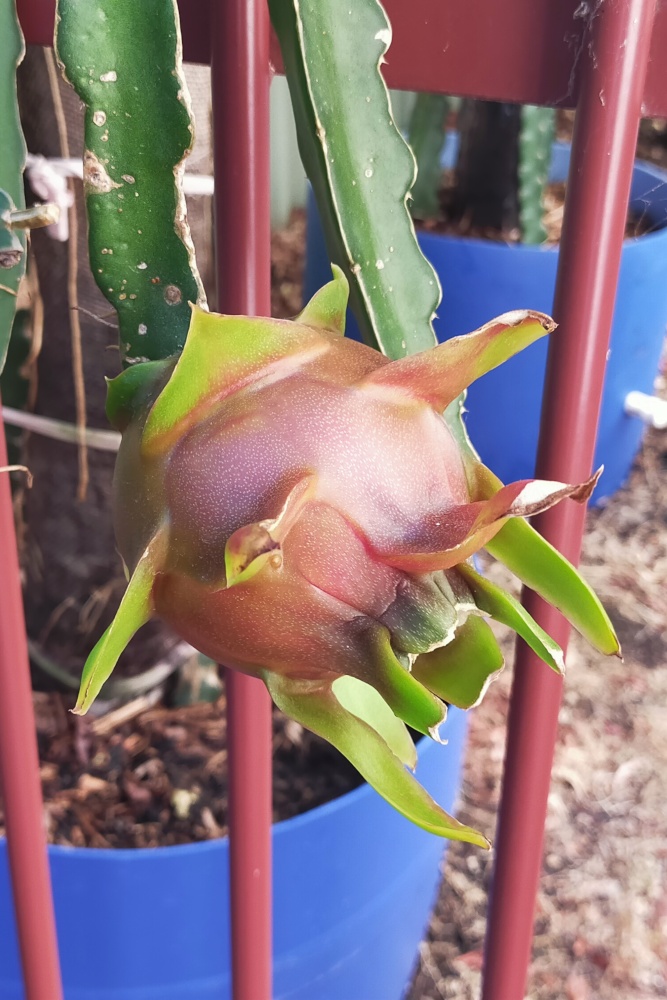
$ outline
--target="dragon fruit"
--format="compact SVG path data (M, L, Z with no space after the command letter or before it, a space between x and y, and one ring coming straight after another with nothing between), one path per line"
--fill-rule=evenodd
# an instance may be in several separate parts
M334 280L320 291L294 321L215 315L195 307L182 356L133 366L109 384L108 414L123 436L115 477L115 523L118 546L131 578L117 616L86 662L76 712L86 712L133 633L155 613L207 657L262 679L279 708L338 747L387 800L415 822L437 834L484 844L483 837L446 814L414 779L415 745L406 727L436 738L448 706L472 707L504 663L487 617L512 626L554 670L562 670L562 652L514 599L480 575L470 561L473 554L502 536L504 526L568 498L585 502L597 479L579 485L526 480L503 487L477 458L466 439L460 417L460 395L470 382L554 328L548 316L519 310L424 353L391 362L376 351L342 337L348 290L342 271L334 267ZM617 652L617 642L602 608L575 570L535 535L525 536L518 546L527 552L539 544L546 561L515 553L514 568L548 598L555 594L549 561L567 576L570 598L557 594L560 605L604 652Z

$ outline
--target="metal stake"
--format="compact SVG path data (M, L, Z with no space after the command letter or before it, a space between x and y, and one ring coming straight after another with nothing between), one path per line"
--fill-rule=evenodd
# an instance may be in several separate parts
M219 308L226 313L270 315L269 54L267 0L215 0L213 11L212 75L214 132L216 247ZM271 783L271 701L261 682L232 671L227 671L231 893L233 989L234 1000L271 1000L271 907Z
M0 785L4 801L6 835L18 934L27 1000L63 1000L54 914L46 849L42 795L20 577L9 475L0 471L0 569L2 573L0 592ZM3 423L0 417L0 468L8 465Z
M587 478L592 465L620 259L656 0L607 0L592 10L588 36L582 51L582 79L574 132L554 312L560 326L551 341L537 467L538 477L575 482ZM519 641L509 718L505 770L484 969L483 1000L523 1000L530 956L536 895L541 867L544 825L560 703L561 682ZM538 525L545 537L575 563L579 558L586 512L569 500L539 517ZM524 606L565 649L570 628L557 611L526 591Z

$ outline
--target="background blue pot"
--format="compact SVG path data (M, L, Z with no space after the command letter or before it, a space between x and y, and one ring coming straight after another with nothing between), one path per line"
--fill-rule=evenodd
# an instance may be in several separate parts
M399 1000L410 977L437 888L443 841L421 830L397 814L366 784L333 802L274 826L274 1000ZM228 843L226 839L193 845L140 850L113 850L52 847L50 854L66 1000L230 1000ZM427 739L420 744L418 777L445 808L452 811L458 787L465 735L465 713L452 709L442 732L449 741L446 749ZM24 1000L11 903L5 841L0 839L0 1000Z
M667 200L667 173L638 161L634 170L631 197L631 209L649 221L652 232L624 243L595 463L606 467L595 494L596 503L614 493L625 481L641 441L644 424L624 411L625 398L632 389L651 394L667 326L667 227ZM558 260L558 249L515 245L421 232L419 239L423 252L437 270L443 289L443 300L434 326L440 342L475 329L495 316L515 308L531 308L551 313ZM467 424L472 441L484 461L506 482L531 477L534 473L547 349L546 338L474 383L467 396ZM309 197L305 291L306 300L330 278L329 259L311 193ZM551 179L565 180L569 164L570 145L554 145ZM449 136L443 162L447 166L455 161L456 136ZM355 322L350 319L349 335L359 338Z

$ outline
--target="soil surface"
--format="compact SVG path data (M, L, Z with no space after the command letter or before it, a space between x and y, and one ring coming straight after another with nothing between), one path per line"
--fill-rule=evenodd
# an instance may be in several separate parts
M75 703L71 695L39 692L34 694L47 831L50 842L68 846L140 848L187 843L220 837L227 833L227 753L224 697L214 703L175 708L159 705L147 709L143 699L95 719L75 717L68 711ZM337 797L362 783L357 771L329 745L275 711L274 716L273 763L274 820L286 819ZM0 834L4 821L0 808Z
M466 215L456 219L451 219L449 209L454 186L454 172L450 170L443 174L443 185L439 196L442 214L435 218L420 220L417 225L422 230L442 235L457 236L517 244L521 242L521 233L519 229L505 230L472 225ZM543 246L556 246L560 242L563 222L566 187L565 181L557 181L547 185L544 196L544 211L543 220L546 236ZM633 239L652 231L654 225L646 214L629 211L626 223L625 239Z
M418 228L441 235L460 236L506 243L521 243L521 229L502 229L473 225L469 216L464 213L460 218L454 210L456 190L454 169L443 171L441 188L438 196L440 211L436 217L416 220ZM642 121L637 146L637 157L667 168L667 120L654 119ZM566 186L564 180L548 184L545 190L543 223L546 235L544 246L555 246L559 244L562 231ZM625 239L633 239L652 231L655 227L654 222L644 213L630 210L627 217ZM574 124L574 111L559 110L556 119L556 139L561 142L571 142ZM456 118L450 122L450 127L456 127Z
M624 647L625 662L599 656L575 635L570 648L546 832L545 859L538 901L535 944L527 995L531 1000L647 1000L667 996L667 775L665 771L667 728L667 440L662 432L649 432L628 484L604 509L589 512L583 568L612 616ZM127 712L77 720L67 712L72 697L51 692L35 694L49 839L53 842L101 847L185 842L222 836L226 828L225 731L223 702L174 710L137 701ZM485 916L494 853L455 843L449 848L442 887L408 1000L472 1000L479 996ZM276 713L274 720L274 785L276 818L292 815L348 790L358 782L357 774L334 750ZM468 750L458 816L493 837L499 794L511 673L509 667L470 716ZM273 239L274 314L291 316L300 309L304 217L297 212L288 228ZM487 571L506 586L510 577L495 563ZM511 663L511 641L505 636L505 649ZM658 390L667 395L664 377Z

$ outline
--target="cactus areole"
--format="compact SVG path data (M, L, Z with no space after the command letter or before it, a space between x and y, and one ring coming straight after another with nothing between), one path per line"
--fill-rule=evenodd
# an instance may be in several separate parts
M414 779L415 748L406 726L437 739L449 703L465 708L476 704L504 661L486 619L492 616L517 630L555 671L563 668L560 650L511 597L481 577L470 564L471 555L494 540L509 520L536 513L567 497L584 502L596 480L577 486L531 480L503 487L473 454L462 429L457 398L471 381L554 328L550 318L527 310L505 315L473 333L397 362L342 336L348 289L343 273L334 268L334 277L294 321L215 315L194 306L187 340L181 357L132 366L109 384L108 416L123 435L115 476L115 515L118 546L131 578L116 618L88 658L76 711L86 712L133 633L155 613L208 657L262 679L279 708L338 747L386 799L420 826L440 835L485 845L485 838L447 815ZM559 565L576 583L558 606L588 604L587 624L576 623L605 652L617 652L617 643L602 608L572 567L560 560ZM539 556L531 560L530 535L512 566L540 590Z

